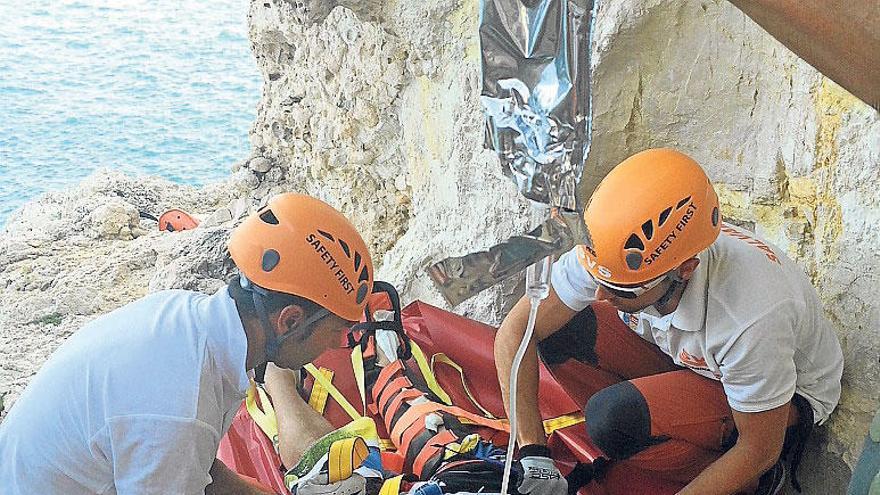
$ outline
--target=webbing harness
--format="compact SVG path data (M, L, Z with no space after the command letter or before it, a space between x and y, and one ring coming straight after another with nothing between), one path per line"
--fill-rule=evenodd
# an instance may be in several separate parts
M421 479L428 479L443 461L456 454L472 451L479 442L479 436L462 430L461 425L473 425L509 433L508 420L494 417L476 398L469 387L463 368L445 353L435 353L429 359L419 345L405 335L400 314L400 304L395 289L389 284L377 281L374 285L374 292L387 292L395 316L392 321L374 321L368 304L365 322L355 325L347 338L352 348L350 357L355 381L360 398L360 407L356 407L332 384L339 371L308 364L303 369L315 379L308 400L309 405L320 414L324 413L329 398L334 399L353 421L368 419L368 411L381 418L389 434L388 439L374 438L381 451L394 451L402 460L403 472L412 473ZM399 359L382 368L371 388L371 401L367 401L365 358L365 352L375 352L374 336L377 329L395 331L401 344ZM271 404L262 389L254 386L248 393L247 410L261 430L277 445L277 424ZM475 413L453 404L452 399L437 379L436 370L439 365L448 366L457 372L465 395L479 413ZM543 420L544 431L549 435L557 430L584 422L583 414L576 413ZM408 370L404 363L411 356L428 390L423 392L414 386L407 373L415 370ZM402 478L396 477L385 481L380 495L398 495ZM445 429L430 430L425 422L433 415L438 416ZM255 402L255 395L259 395L262 411ZM438 424L435 416L431 424ZM431 399L428 391L438 400Z
M329 442L327 466L329 482L333 483L348 478L367 456L369 444L379 448L379 440L374 421L368 417L358 417L347 425L328 434L330 441L335 433L340 439ZM257 425L272 441L274 448L278 451L278 434L277 419L271 402L262 387L251 381L251 386L248 390L245 401L246 409ZM344 433L349 436L340 435Z
M402 361L395 361L383 369L372 389L372 403L368 406L365 392L363 362L360 346L352 350L351 359L361 401L360 411L331 383L336 376L333 371L308 364L304 369L315 379L308 402L320 414L326 407L328 398L332 397L353 420L364 419L368 407L382 417L391 437L387 439L376 438L382 451L393 450L404 459L404 471L412 473L421 479L429 477L442 461L456 453L467 451L475 445L464 436L456 433L454 429L447 429L436 432L425 429L425 419L432 414L438 414L442 417L450 416L463 424L482 426L499 431L510 432L507 420L477 414L453 405L429 401L424 393L415 388L405 373L406 369ZM263 432L277 444L277 433L274 410L261 387L250 388L246 402L248 412ZM433 370L436 363L443 363L459 371L461 380L466 383L462 367L446 356L433 358L431 365L419 346L412 341L412 354L417 363L422 360L419 370L424 370L424 381L431 384L433 394L451 402L448 395L439 384ZM542 421L545 431L549 435L557 430L584 422L583 414L569 414ZM479 409L484 410L468 390L469 398ZM255 404L254 395L259 395L262 410ZM386 483L400 483L400 479L391 478Z

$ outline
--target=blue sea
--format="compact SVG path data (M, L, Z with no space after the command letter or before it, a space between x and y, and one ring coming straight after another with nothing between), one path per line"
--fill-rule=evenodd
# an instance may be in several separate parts
M249 47L246 21L248 0L213 0L209 2L165 0L55 0L51 2L0 0L0 228L13 210L40 193L74 184L100 167L109 167L135 174L158 175L180 183L201 184L225 176L234 162L246 156L249 150L247 135L260 94L261 77Z

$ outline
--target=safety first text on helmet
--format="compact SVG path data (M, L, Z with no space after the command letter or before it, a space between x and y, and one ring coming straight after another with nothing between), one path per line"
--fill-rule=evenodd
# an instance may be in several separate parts
M354 290L353 284L348 278L344 270L342 269L333 256L323 245L321 241L314 233L311 233L306 236L306 240L315 250L319 254L321 258L331 271L334 271L334 275L340 283L342 288L346 293L351 294Z
M644 259L645 264L649 265L661 257L664 252L677 240L677 233L682 232L696 213L697 207L695 203L691 202L688 206L682 217L677 224L675 229L671 231L663 241L646 257Z

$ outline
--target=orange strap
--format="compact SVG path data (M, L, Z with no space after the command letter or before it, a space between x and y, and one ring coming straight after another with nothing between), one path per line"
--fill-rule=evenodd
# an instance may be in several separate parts
M509 433L509 424L505 421L494 419L488 419L455 406L448 406L432 402L412 405L401 417L393 427L391 431L390 438L395 445L401 446L402 436L408 427L424 416L433 412L441 411L446 412L460 418L468 419L470 423Z
M467 419L473 424L483 426L500 431L509 432L510 430L510 426L506 420L496 419L489 419L456 406L450 406L440 405L439 410L449 413L459 418Z
M415 390L412 384L408 378L402 376L396 378L390 382L389 382L387 386L379 395L378 403L380 411L384 412L390 400L400 393L409 390ZM418 395L422 395L420 391Z
M430 433L423 424L417 422L413 424L403 433L401 443L397 450L406 458L410 458L409 453L410 446L417 436L423 433Z
M585 419L583 414L574 413L543 420L543 426L545 433L547 436L551 435L557 431L577 424L584 423ZM466 418L461 419L462 424L475 424L475 423ZM509 424L507 419L499 419L499 421L505 424Z
M413 462L413 473L421 479L423 479L425 465L436 455L443 452L446 445L458 439L456 435L449 430L443 430L429 440Z
M382 393L390 380L399 372L404 371L404 366L402 360L397 360L383 368L373 386L372 391L374 402L378 403L380 394Z
M400 446L402 442L403 433L414 423L426 415L437 410L437 404L429 403L411 405L409 408L392 427L390 431L390 439L396 446Z
M385 420L386 426L390 429L390 424L400 408L404 401L408 401L420 397L424 396L418 389L404 389L390 401L390 405L383 411L382 416Z

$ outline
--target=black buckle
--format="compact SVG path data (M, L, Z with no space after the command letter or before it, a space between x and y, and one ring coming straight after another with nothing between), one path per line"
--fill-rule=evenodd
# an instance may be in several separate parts
M372 310L368 303L364 310L366 321L353 325L347 334L348 347L353 348L359 344L362 350L366 350L370 337L375 336L375 331L381 329L395 332L401 345L401 349L398 359L407 360L412 356L410 340L405 333L402 322L400 296L392 284L382 281L374 281L372 293L386 293L391 303L393 316L393 321L375 321L372 314Z

